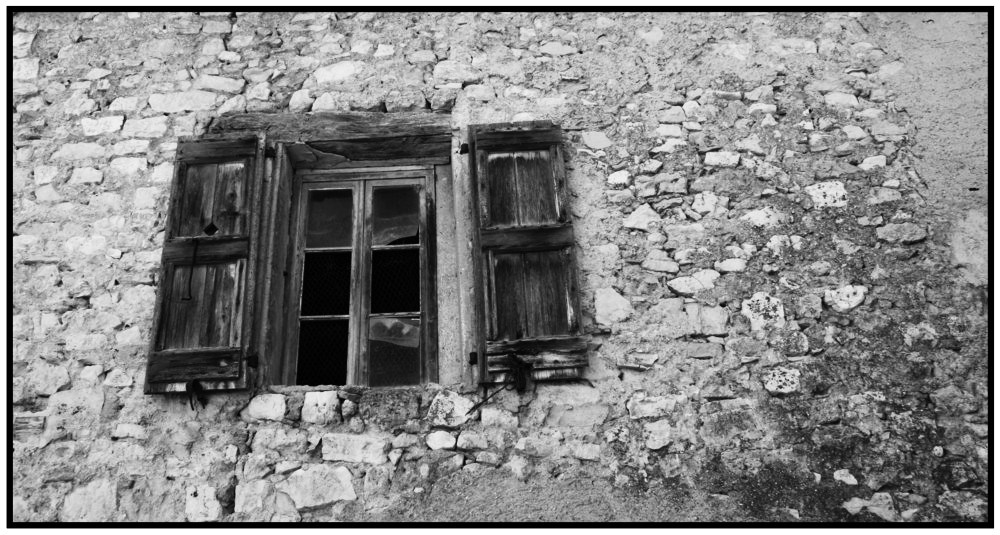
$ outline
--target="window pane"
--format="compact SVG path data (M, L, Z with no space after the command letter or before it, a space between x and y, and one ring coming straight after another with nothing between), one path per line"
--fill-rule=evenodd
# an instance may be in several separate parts
M369 386L389 386L418 384L420 380L420 326L419 319L381 318L370 319L369 335Z
M381 313L420 312L420 278L419 249L415 249L373 250L371 254L371 303L370 312L374 314Z
M346 385L349 332L349 320L317 320L315 321L300 321L297 379L296 383L300 385Z
M381 187L373 189L372 210L372 245L382 245L415 244L419 243L419 193L418 188L411 186L403 187Z
M351 283L351 252L306 252L303 276L301 308L300 315L304 316L349 314Z
M309 192L307 234L306 247L350 247L352 238L352 190L339 189L341 190L317 190Z

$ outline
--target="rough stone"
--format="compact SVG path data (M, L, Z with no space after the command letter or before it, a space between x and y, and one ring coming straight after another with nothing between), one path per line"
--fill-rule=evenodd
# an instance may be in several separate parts
M879 240L894 243L910 244L917 243L924 240L927 236L926 230L922 227L914 223L907 222L898 224L892 223L876 229L876 234Z
M740 272L745 271L747 264L746 260L739 258L732 258L719 261L714 263L714 269L722 273L735 272Z
M954 225L950 238L953 263L957 265L964 279L972 284L982 285L988 281L988 255L989 247L987 243L989 217L984 212L976 210L968 211L966 216ZM38 173L37 168L35 174L37 179Z
M208 110L214 108L217 96L211 92L198 90L187 91L164 94L154 94L149 97L149 102L150 108L157 112L168 113L176 113L186 111L193 111Z
M103 158L106 154L106 150L103 146L96 143L69 143L61 146L51 157L56 160L80 160L94 158Z
M595 293L595 319L599 324L610 325L627 319L633 314L633 309L629 301L612 288L600 288Z
M676 278L668 282L668 286L676 293L687 296L693 295L698 292L712 289L716 280L721 276L717 271L709 269L704 269L695 272L688 276Z
M668 446L672 441L673 430L669 420L665 419L644 424L644 430L646 438L646 447L652 450L658 450Z
M322 436L322 456L324 460L331 461L361 462L372 464L380 464L386 462L387 458L385 453L387 444L386 440L371 436L339 433L329 433Z
M324 425L338 420L339 399L336 391L316 391L305 393L301 414L301 418L302 422Z
M222 76L207 75L203 75L195 79L192 88L196 90L201 90L216 91L228 93L237 93L241 92L246 84L245 80L241 78L230 78Z
M813 184L804 188L811 198L815 206L821 208L828 208L843 207L847 205L847 194L843 182L837 181L828 181Z
M840 92L831 92L824 95L824 100L827 105L833 107L860 108L860 104L858 100L854 95Z
M124 116L108 116L95 119L85 118L81 119L81 127L85 136L94 136L116 132L122 128L122 124L124 120Z
M14 80L19 81L27 81L36 79L38 77L39 65L39 58L21 58L19 59L14 59L12 63L13 67L13 71L12 75Z
M751 329L755 331L760 330L768 326L779 328L785 326L785 320L784 309L781 301L764 292L756 292L750 299L742 301L741 312L743 316L747 317L751 324Z
M574 54L578 52L577 48L558 42L549 42L539 47L539 52L552 56L561 56L569 54Z
M680 270L678 264L672 260L669 254L665 251L658 249L652 249L647 255L641 266L643 268L651 271L671 273L676 273Z
M361 70L363 63L352 61L341 61L339 62L316 69L313 74L319 87L324 87L338 84L349 80L355 77Z
M85 485L77 487L67 495L59 510L58 517L61 522L105 522L114 520L117 506L117 495L116 488L113 482L107 479L97 479Z
M652 418L661 418L673 412L678 401L682 400L684 396L648 396L640 392L629 399L626 403L626 408L631 419Z
M593 150L601 150L610 147L612 144L611 140L602 132L583 132L582 137L583 143L589 148Z
M847 285L834 290L826 290L824 294L824 302L838 312L848 312L862 303L868 290L865 286L855 285Z
M657 223L661 221L660 216L647 204L642 204L625 219L623 223L623 227L636 229L649 232L651 223Z
M83 167L74 169L69 181L70 184L100 184L103 180L103 172L91 167Z
M787 216L771 207L769 206L763 208L752 210L739 219L745 221L756 227L767 228L775 227L785 222Z
M470 66L460 62L451 60L439 61L434 67L433 72L433 77L436 83L440 84L447 83L476 83L482 80L483 76L480 71Z
M332 466L324 464L305 464L301 469L294 472L285 480L274 484L277 490L286 494L291 498L295 506L299 510L324 506L341 501L353 501L358 499L353 486L350 470L343 466Z
M141 119L130 119L126 121L121 134L126 137L155 138L162 136L167 132L168 124L168 118L163 116Z
M447 390L443 390L435 396L431 403L426 416L427 420L433 425L452 427L457 427L468 421L472 414L468 414L475 403L467 398L457 393Z
M429 433L425 439L428 447L433 450L449 449L454 449L456 445L456 437L447 431L439 430Z
M610 185L628 185L630 181L630 176L628 172L624 170L612 173L608 177L606 182Z
M835 470L833 474L833 479L841 482L848 485L857 485L858 483L855 477L851 474L849 470L845 469Z
M286 406L286 400L284 395L280 394L262 394L252 398L246 410L246 415L250 418L261 420L281 421L284 417Z
M716 151L705 153L704 164L710 166L729 168L738 166L740 161L740 157L739 153L733 152Z
M763 379L765 389L772 394L788 394L797 391L800 386L799 378L800 374L799 370L791 368L781 367L777 367L766 372Z

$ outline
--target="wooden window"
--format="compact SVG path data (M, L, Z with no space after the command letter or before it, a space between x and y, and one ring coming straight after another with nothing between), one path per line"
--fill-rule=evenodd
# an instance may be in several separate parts
M246 114L220 117L203 140L179 142L167 220L144 392L149 393L220 391L279 384L350 384L385 386L438 381L434 213L436 180L450 180L451 135L448 115L414 113L410 114Z
M283 384L359 384L371 386L397 386L427 382L436 376L434 304L434 170L424 167L395 167L369 170L301 170L295 174L298 193L292 218L296 223L290 293L298 304L289 308L289 333L280 375Z
M526 124L478 125L470 128L473 177L477 186L479 217L480 270L482 277L480 324L483 337L482 380L504 381L511 369L513 355L530 364L534 379L578 378L587 362L586 340L581 334L572 224L566 210L565 172L561 144L561 130L547 122Z

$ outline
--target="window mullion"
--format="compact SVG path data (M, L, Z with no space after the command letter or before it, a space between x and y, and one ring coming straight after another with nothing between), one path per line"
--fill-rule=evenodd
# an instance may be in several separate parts
M369 205L368 184L361 180L354 182L355 197L353 250L352 259L352 288L351 292L352 316L350 323L350 347L348 367L349 373L348 384L367 385L366 344L367 337L366 328L369 307L369 292L365 290L370 286L370 254Z

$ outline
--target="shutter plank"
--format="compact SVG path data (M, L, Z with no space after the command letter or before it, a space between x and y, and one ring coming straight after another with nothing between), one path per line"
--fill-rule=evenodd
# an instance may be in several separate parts
M515 165L518 198L517 203L519 210L519 224L523 226L533 226L551 224L558 222L557 207L550 154L548 148L543 150L519 151L512 153Z
M500 340L487 342L487 355L505 355L510 353L525 354L536 354L545 352L562 353L573 353L585 351L587 347L587 341L586 337L575 335L546 337L528 338L517 340Z
M501 251L512 251L550 250L563 247L573 244L573 231L571 225L559 225L561 226L482 230L481 235L481 246L487 249Z
M524 292L522 274L524 269L522 257L519 253L491 254L493 261L493 283L492 294L494 298L493 321L494 326L493 335L489 338L500 340L515 340L521 338L525 331L523 314Z
M207 349L200 348L191 350L167 350L154 353L147 366L147 382L184 382L192 380L200 380L213 381L237 379L240 375L242 352L241 348L229 348Z
M212 207L213 221L218 228L216 235L243 235L247 233L244 209L244 193L245 175L248 170L248 165L244 162L229 163L219 164L214 202Z
M519 225L518 212L518 199L515 154L510 152L497 152L495 153L487 153L485 157L486 169L485 173L488 209L488 219L483 226L492 227L507 227Z
M533 338L543 336L569 334L570 323L567 314L568 287L566 274L568 267L563 250L555 251L531 252L522 254L524 265L524 275L526 328L525 336Z
M199 326L199 336L198 347L216 347L220 345L215 337L213 336L218 328L218 318L214 313L215 304L220 297L219 292L220 288L219 281L222 270L216 269L207 274L204 286L203 300L209 311L205 316L205 323Z

